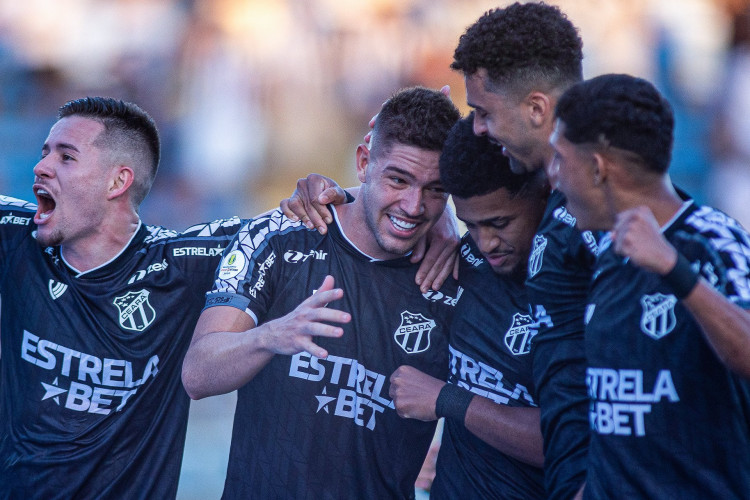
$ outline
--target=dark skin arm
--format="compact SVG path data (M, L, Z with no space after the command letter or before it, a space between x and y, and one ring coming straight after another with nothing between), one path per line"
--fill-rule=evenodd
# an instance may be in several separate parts
M470 432L498 450L523 462L541 468L544 461L540 423L540 412L538 408L520 407L512 407L498 404L485 397L474 395L470 403L463 423ZM391 375L389 396L393 399L398 415L404 418L412 418L424 421L436 420L435 408L438 395L445 383L410 366L402 365Z
M728 368L745 377L750 377L750 312L729 301L726 297L713 288L705 279L699 278L698 283L682 302L694 317L717 356ZM613 232L613 244L616 252L631 259L631 262L647 270L664 276L674 267L677 260L677 250L664 237L654 216L648 208L644 206L618 213Z

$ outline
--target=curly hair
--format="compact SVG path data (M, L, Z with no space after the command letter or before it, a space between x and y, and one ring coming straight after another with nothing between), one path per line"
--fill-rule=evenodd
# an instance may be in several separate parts
M558 7L540 3L515 3L505 8L489 10L461 35L451 68L462 72L469 77L482 68L486 69L491 86L501 85L512 91L527 92L535 87L548 92L557 89L563 90L582 79L582 41L575 27Z
M412 87L398 91L385 102L376 118L371 141L371 154L375 157L388 152L394 143L398 143L433 151L441 151L449 131L460 117L460 112L448 97L440 92L422 87Z
M473 112L469 116L457 122L450 131L442 151L439 162L441 182L448 193L462 199L488 194L502 188L507 189L511 197L537 195L546 187L542 169L531 173L515 174L511 171L508 157L503 155L501 147L490 142L486 136L478 136L473 133Z
M86 97L67 102L58 109L58 120L70 116L79 116L96 120L104 125L104 132L95 140L95 144L104 150L114 158L128 157L136 166L142 165L143 173L136 172L131 197L134 206L138 207L150 190L157 172L160 156L160 141L158 129L154 121L147 112L135 104L107 97Z
M674 119L673 110L669 103L649 81L624 74L610 74L600 76L575 85L565 92L557 104L555 116L565 124L564 137L574 144L591 143L606 147L611 146L635 154L634 160L644 164L650 171L664 174L669 167L673 141Z

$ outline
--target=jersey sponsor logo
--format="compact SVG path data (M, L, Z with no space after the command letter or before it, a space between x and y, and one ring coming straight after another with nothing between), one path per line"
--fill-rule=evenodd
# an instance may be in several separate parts
M283 257L286 262L293 264L301 263L306 261L310 258L313 258L317 260L325 260L327 257L327 253L320 250L311 250L306 253L294 250L289 250L285 252Z
M532 406L536 406L530 392L524 385L508 381L501 371L449 345L450 362L449 362L450 374L449 378L450 382L481 396L485 397L499 404L507 404L512 400L523 401Z
M468 264L474 267L480 266L485 260L476 256L471 252L471 248L468 243L464 243L461 248L461 255Z
M48 288L51 298L55 300L64 294L68 288L68 285L58 282L54 280L50 279L48 283Z
M40 401L52 400L57 404L70 410L103 415L107 415L114 411L121 411L140 386L158 374L158 355L151 356L145 364L140 379L134 379L134 369L132 361L97 357L47 340L24 330L21 348L21 358L39 368L51 371L52 383L40 382L44 391Z
M677 300L673 294L665 295L657 292L656 294L642 296L640 300L643 311L640 321L640 325L642 332L651 337L658 340L673 331L676 325L676 318L674 310Z
M591 402L589 413L590 426L598 434L630 436L643 436L647 435L646 415L651 413L652 405L664 402L675 403L680 400L670 370L659 370L649 393L643 370L635 369L617 369L588 367L586 381Z
M532 338L537 332L534 321L530 315L525 315L518 313L514 313L511 326L505 335L504 340L506 346L513 355L523 355L530 353L531 342Z
M358 426L374 430L376 426L376 416L383 413L386 408L394 409L394 403L387 398L386 376L368 369L355 359L330 355L324 359L302 352L291 357L289 376L312 382L324 381L325 385L319 394L315 396L316 413L323 412L327 414L350 419Z
M165 259L160 263L154 263L150 265L144 270L139 270L129 279L128 284L132 284L137 281L144 279L147 275L153 272L158 272L166 270L168 266L166 259Z
M576 218L567 211L566 207L562 206L557 208L553 213L553 217L559 220L565 224L575 228Z
M242 252L238 250L233 250L222 259L218 275L219 279L225 280L233 278L239 274L245 268L246 262L246 258Z
M266 277L266 273L275 262L276 257L275 253L271 253L266 259L259 267L257 281L249 291L250 295L254 298L257 298L257 293L262 289L266 282L265 275Z
M429 349L430 345L430 333L436 325L435 321L426 317L420 313L416 314L404 310L401 314L401 322L394 334L394 341L408 354L414 354L423 352Z
M446 305L453 306L455 307L463 292L463 287L459 286L457 292L457 294L455 298L449 296L439 291L433 290L431 289L421 295L424 297L424 298L432 302L442 303Z
M596 238L591 231L585 231L581 233L582 238L588 249L594 256L599 256L599 246Z
M156 313L149 301L150 292L147 290L141 290L137 292L131 291L114 299L113 303L118 309L118 319L121 327L125 329L139 332L143 331L150 326L156 317Z
M0 225L10 224L15 225L29 225L32 219L29 217L22 217L14 215L11 212L11 214L0 217Z
M224 249L223 247L218 246L209 248L205 247L179 247L173 249L173 254L175 257L190 256L194 256L213 257L222 254Z
M543 262L543 254L547 245L547 239L542 235L538 234L534 236L533 247L529 257L528 272L528 277L530 278L535 276L541 269Z

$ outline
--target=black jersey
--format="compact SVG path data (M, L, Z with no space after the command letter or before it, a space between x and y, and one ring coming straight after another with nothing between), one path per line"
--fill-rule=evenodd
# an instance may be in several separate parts
M541 412L541 425L544 442L545 468L545 484L550 499L571 499L584 482L588 439L587 398L585 379L584 314L596 250L596 240L590 231L582 232L575 227L576 220L565 208L566 198L558 191L552 191L545 213L535 236L529 260L527 286L531 307L539 328L532 345L534 380Z
M592 287L586 325L587 382L591 399L590 419L593 432L589 453L589 470L585 492L587 498L664 499L686 498L745 499L750 495L750 383L733 373L717 358L694 319L659 275L641 269L616 254L605 237ZM682 212L664 229L663 234L717 290L742 308L750 308L750 241L747 234L734 220L712 208L686 204Z
M417 267L406 257L381 262L367 257L349 242L336 222L328 226L328 234L324 236L298 222L292 222L277 211L243 228L223 258L214 289L207 297L206 306L227 305L244 310L260 324L285 315L313 293L327 275L332 275L345 296L329 306L352 314L341 338L316 337L315 342L330 353L322 360L303 352L292 356L276 355L249 383L239 389L224 498L408 498L414 495L414 484L434 434L435 423L399 418L389 397L389 376L399 365L409 365L445 381L448 367L447 331L456 300L456 284L448 282L440 294L422 294L414 281Z
M459 279L461 289L450 331L450 370L449 381L501 405L528 407L536 406L533 395L530 347L533 321L528 311L528 300L523 281L497 275L482 256L468 232L462 240ZM526 464L500 452L471 433L462 423L449 418L445 421L441 446L436 467L436 477L429 496L436 499L478 498L485 499L515 499L524 500L545 498L542 469Z
M0 196L0 274L2 362L0 366L0 498L78 499L91 498L171 498L176 496L190 402L181 384L181 363L223 249L242 224L238 219L197 226L181 233L141 224L126 247L110 262L82 274L65 264L59 247L41 248L34 238L36 205Z

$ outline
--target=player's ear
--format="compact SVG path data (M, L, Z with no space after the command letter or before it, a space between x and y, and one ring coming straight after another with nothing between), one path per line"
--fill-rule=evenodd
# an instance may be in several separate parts
M535 128L543 127L549 120L553 119L554 109L554 104L549 95L539 91L533 91L525 97L523 102L526 108L530 122Z
M132 168L126 165L119 165L114 168L114 174L111 179L108 188L107 200L114 199L124 194L134 182L134 172Z
M598 186L604 184L607 178L609 171L608 173L609 162L606 156L597 151L592 154L591 168L594 184Z
M366 183L366 178L367 168L370 162L370 157L371 153L368 147L364 144L360 144L357 148L356 154L357 174L358 178L361 183Z

